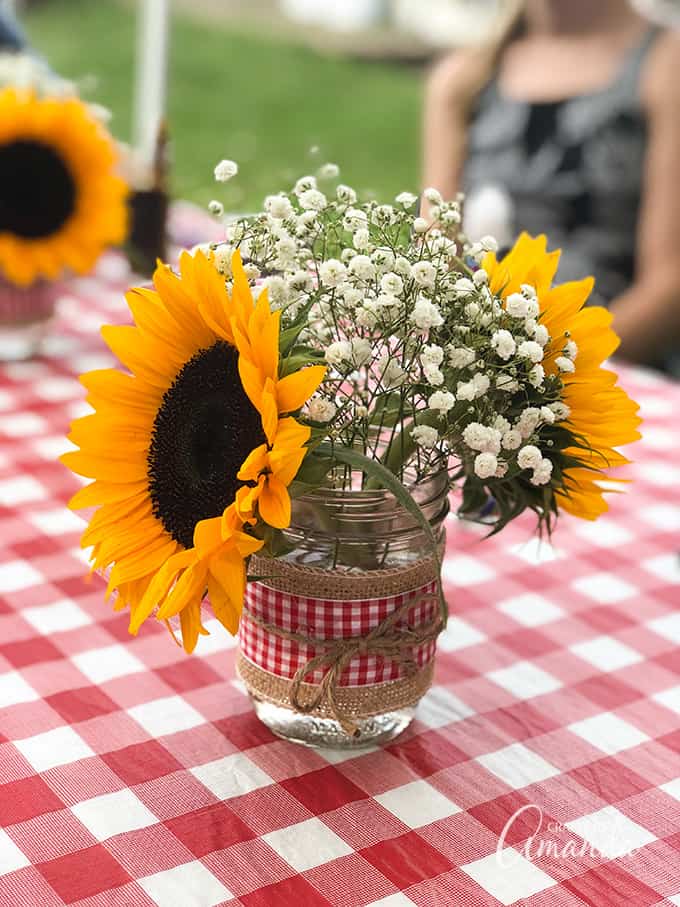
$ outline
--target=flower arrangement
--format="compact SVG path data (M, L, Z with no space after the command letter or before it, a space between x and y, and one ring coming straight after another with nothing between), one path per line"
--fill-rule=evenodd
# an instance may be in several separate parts
M129 373L109 368L82 376L94 413L75 421L69 438L78 448L61 459L77 473L94 481L75 494L72 508L97 507L81 542L92 547L92 569L107 571L118 609L129 608L132 634L149 618L179 623L184 648L191 653L202 633L205 605L232 634L239 624L251 559L256 554L258 581L274 575L274 587L296 595L317 583L328 599L350 599L353 573L366 568L367 535L356 548L362 555L333 561L332 571L350 577L339 584L318 572L280 579L292 546L287 533L298 500L387 489L423 531L431 561L439 565L441 507L435 532L415 499L434 477L446 476L443 488L462 487L462 512L474 512L492 498L498 513L494 533L529 508L549 533L560 510L593 520L607 508L602 479L627 460L616 448L639 437L637 407L602 363L618 345L607 311L586 305L593 279L553 285L560 252L548 252L545 237L521 236L511 251L499 260L492 237L470 244L462 234L460 199L447 203L433 188L426 191L434 221L417 216L417 196L402 192L391 205L359 201L353 188L337 183L337 168L328 164L317 177L302 177L291 192L268 196L260 214L227 223L225 241L181 258L179 274L160 264L154 275L154 289L133 289L126 297L136 325L103 328L104 339ZM438 573L407 568L403 584L395 586L389 570L368 598L396 594L394 611L359 644L355 638L325 643L285 681L286 706L311 711L327 696L331 713L347 729L336 686L352 661L369 653L393 659L405 684L428 659L447 613ZM259 598L250 612L248 634L277 633L276 650L309 642L294 628L273 627L257 609ZM403 643L398 626L413 601L401 596L416 584L425 607ZM306 677L323 668L325 677L303 703L299 695ZM237 168L225 161L215 170L218 181L231 178ZM429 608L438 587L439 616ZM210 208L221 218L222 206L214 201Z

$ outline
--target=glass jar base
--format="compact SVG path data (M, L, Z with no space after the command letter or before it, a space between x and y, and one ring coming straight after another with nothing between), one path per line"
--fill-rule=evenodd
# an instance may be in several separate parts
M415 714L415 707L405 708L358 720L359 736L353 737L346 733L336 720L307 715L251 697L257 717L276 735L284 739L310 747L355 750L388 743L404 731L411 723Z

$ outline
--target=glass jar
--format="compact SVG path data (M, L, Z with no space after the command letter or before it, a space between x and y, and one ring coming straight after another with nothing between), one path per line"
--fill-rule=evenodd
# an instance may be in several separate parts
M51 284L40 281L28 287L18 287L0 278L0 361L10 362L27 359L38 353L49 326L49 322L53 313L55 291Z
M284 533L284 549L276 560L257 558L255 573L260 578L248 584L240 637L239 669L259 718L278 736L311 746L354 748L386 743L410 725L415 713L415 696L423 694L429 681L441 612L437 597L437 569L430 539L418 521L385 489L347 491L322 489L293 500L291 525ZM344 646L349 638L358 641L355 654L348 652L337 690L339 699L371 701L370 714L356 713L350 723L321 710L306 711L294 708L295 698L279 702L299 667L324 650L313 645L321 639L327 647L340 637ZM444 540L444 521L448 511L449 475L444 469L408 487L430 526L441 550ZM363 633L371 633L396 609L401 608L396 634L410 631L428 637L401 659L390 657L400 646L391 629L392 650L378 648L377 655L359 641ZM403 665L411 662L411 654L418 661L417 684L407 693L408 705L399 706L401 684L409 684ZM315 683L319 684L328 663L318 666ZM437 624L436 633L426 631Z

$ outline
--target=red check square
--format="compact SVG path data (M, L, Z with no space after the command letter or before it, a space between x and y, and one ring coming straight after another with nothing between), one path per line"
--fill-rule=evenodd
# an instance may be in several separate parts
M225 803L216 803L166 821L165 825L195 856L202 857L212 852L224 849L231 845L255 838L255 834Z
M442 734L435 731L432 731L413 737L405 742L392 744L385 750L411 767L413 771L421 777L426 777L444 768L448 768L468 760L468 755L449 741Z
M241 751L264 744L273 742L278 738L259 720L253 710L244 713L233 715L215 722L215 727Z
M607 710L613 710L641 698L643 694L639 691L631 687L612 675L602 674L597 675L582 681L574 686L573 690L589 700Z
M103 845L99 844L38 865L37 868L62 899L67 904L122 886L131 881L130 876Z
M156 673L163 679L165 683L179 694L224 681L222 677L211 667L198 659L188 659L155 669Z
M151 740L101 755L102 760L128 785L140 784L170 774L183 768L176 758L157 741Z
M658 893L614 863L609 863L594 868L579 876L564 880L561 884L580 898L582 902L590 907L625 907L650 907L659 903L661 899Z
M609 804L614 804L626 798L640 793L652 787L652 783L648 781L613 757L607 757L573 769L568 773L583 786Z
M46 702L63 718L66 723L72 724L84 721L110 713L120 708L111 698L98 688L93 686L86 686L78 689L67 690L53 695L46 698Z
M399 837L388 840L364 849L360 853L365 859L401 890L425 879L434 877L451 869L453 864L415 832L410 832Z
M352 782L333 766L281 781L281 786L294 796L314 814L318 815L338 808L354 801L364 799L368 796L366 792Z
M527 810L513 819L518 811L528 805L528 801L519 793L515 791L500 796L486 802L470 808L468 813L498 836L502 833L508 821L512 819L511 824L505 837L507 845L511 846L526 839L535 833L537 825L537 814L535 810Z
M22 668L39 663L63 658L63 653L52 643L48 639L38 636L34 636L26 640L10 643L0 646L0 653L14 668Z
M296 875L281 882L261 888L248 894L241 895L240 900L243 907L273 907L277 905L299 905L299 907L333 907L333 902L328 900L301 875Z
M0 790L0 827L12 825L52 811L63 809L65 805L39 776L32 776L21 780L1 785Z

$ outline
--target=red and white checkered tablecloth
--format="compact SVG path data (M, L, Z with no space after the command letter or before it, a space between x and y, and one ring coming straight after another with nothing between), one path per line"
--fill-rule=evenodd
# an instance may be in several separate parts
M213 622L195 657L184 656L161 626L146 625L135 640L127 636L125 616L112 613L103 601L103 582L83 580L84 562L78 543L83 523L63 506L78 484L57 462L69 421L84 411L78 372L111 364L97 331L102 322L126 317L121 292L130 278L121 258L105 257L96 275L68 286L46 355L39 361L0 367L0 906L5 907L208 907L212 905L373 907L494 907L516 903L530 907L641 907L680 904L680 430L680 387L642 371L624 370L624 383L643 406L644 439L632 449L634 482L596 525L563 518L550 545L534 540L530 519L521 519L496 538L483 541L477 528L450 519L445 579L453 617L440 641L435 685L423 701L413 726L389 747L354 754L308 750L277 739L256 720L234 673L234 641Z

